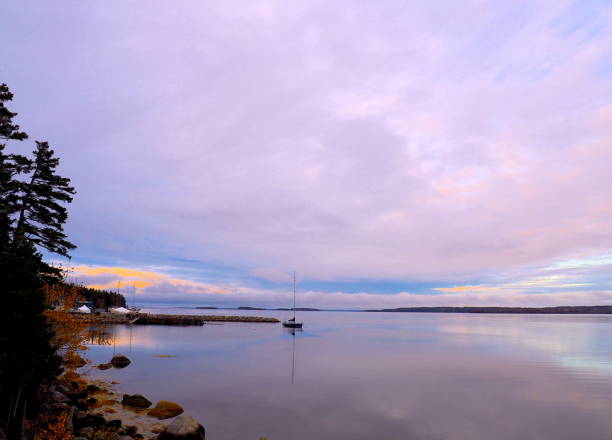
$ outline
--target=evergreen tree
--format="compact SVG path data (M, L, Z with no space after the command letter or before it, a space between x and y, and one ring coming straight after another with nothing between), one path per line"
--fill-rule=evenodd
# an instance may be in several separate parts
M7 85L3 83L0 86L0 245L8 243L11 226L11 215L16 212L17 201L18 183L14 177L24 171L24 167L29 166L29 160L23 156L19 155L10 155L5 153L6 142L10 140L22 141L28 137L26 133L20 131L19 125L15 124L12 119L18 114L13 112L6 107L5 103L13 99L13 95L10 91Z
M7 154L5 150L7 141L22 141L28 137L12 119L17 115L6 108L5 103L12 100L13 96L5 84L0 84L0 276L2 281L0 315L0 427L9 438L21 438L23 420L29 415L35 414L35 396L40 384L60 374L60 359L51 343L52 332L43 314L46 307L42 286L46 283L58 283L61 279L61 272L44 262L36 246L64 256L74 247L66 238L62 228L67 218L66 209L60 204L70 202L74 193L69 180L56 174L56 168L59 162L46 142L38 142L33 159L17 154Z
M25 170L31 173L29 181L20 185L23 187L18 205L19 209L19 214L13 237L13 243L17 244L24 240L29 241L54 253L67 257L69 250L76 247L68 241L62 227L67 218L67 210L60 202L68 203L72 201L72 196L75 192L74 188L70 186L70 179L62 177L56 174L56 169L59 164L59 158L55 157L47 142L37 142L37 149L33 152L34 159L29 166L24 166Z
M2 83L0 86L0 138L7 140L23 140L28 138L28 135L24 132L20 132L20 127L12 121L17 114L17 113L12 112L6 108L5 103L13 99L13 95L6 84Z

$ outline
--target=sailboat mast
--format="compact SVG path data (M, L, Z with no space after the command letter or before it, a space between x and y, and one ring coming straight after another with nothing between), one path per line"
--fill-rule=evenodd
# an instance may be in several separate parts
M293 303L293 319L295 323L296 304L296 274L294 270L293 285L294 300Z

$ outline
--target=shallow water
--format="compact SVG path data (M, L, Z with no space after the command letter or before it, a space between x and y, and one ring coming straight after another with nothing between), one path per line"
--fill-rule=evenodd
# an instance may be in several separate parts
M502 315L328 312L303 312L297 317L305 323L304 330L293 335L279 324L227 323L200 327L114 326L114 345L91 346L88 355L95 363L108 362L115 352L127 355L133 363L123 370L92 371L97 377L118 381L119 392L141 393L151 400L171 400L177 402L206 427L208 440L251 439L289 440L316 439L459 439L464 440L547 439L612 439L612 315ZM218 314L247 314L287 318L288 312L251 311L244 312L174 309L155 312Z

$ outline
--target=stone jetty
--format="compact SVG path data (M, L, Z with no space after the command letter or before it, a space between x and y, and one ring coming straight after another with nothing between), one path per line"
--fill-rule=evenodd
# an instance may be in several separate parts
M162 314L137 313L126 315L119 315L107 313L103 313L86 319L105 324L123 324L146 325L190 326L199 326L203 325L207 322L233 322L256 323L276 323L281 322L277 319L272 317L225 315L184 315Z
M270 317L227 315L185 315L163 314L137 313L133 313L122 315L105 312L92 315L73 315L85 321L103 324L123 324L146 325L190 326L201 326L208 322L232 322L255 323L276 323L281 322L276 318Z

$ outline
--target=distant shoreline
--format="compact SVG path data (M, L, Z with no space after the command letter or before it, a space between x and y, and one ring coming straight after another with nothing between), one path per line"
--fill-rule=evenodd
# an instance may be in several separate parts
M542 307L488 307L466 306L464 307L407 307L388 309L380 309L364 310L367 312L390 312L413 313L478 313L501 314L612 314L612 306L564 306Z
M595 306L558 306L536 307L511 307L489 306L440 306L418 307L407 307L376 309L328 309L306 308L296 308L296 311L305 312L309 311L324 312L384 312L407 313L470 313L475 314L479 313L484 314L612 314L612 305L599 305ZM292 308L276 308L254 307L243 306L237 307L225 307L199 306L195 309L209 309L226 310L249 311L292 311Z

